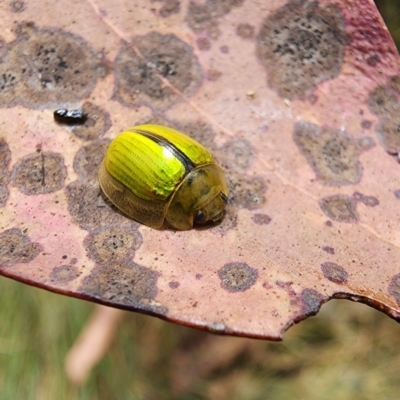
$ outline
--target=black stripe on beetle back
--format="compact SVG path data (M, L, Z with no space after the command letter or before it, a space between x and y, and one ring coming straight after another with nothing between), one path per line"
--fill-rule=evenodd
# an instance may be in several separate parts
M136 133L139 133L158 144L162 147L170 150L173 155L181 162L185 169L185 173L186 175L196 167L196 166L185 154L164 138L150 132L146 131L139 130L135 130Z

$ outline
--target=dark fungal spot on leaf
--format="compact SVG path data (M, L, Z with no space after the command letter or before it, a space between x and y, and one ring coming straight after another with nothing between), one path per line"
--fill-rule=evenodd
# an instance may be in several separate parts
M207 73L207 79L210 81L216 81L222 76L222 72L219 71L214 69L209 69Z
M7 200L9 196L9 192L7 186L5 185L0 185L0 207L4 207L6 204Z
M260 225L268 225L272 220L272 218L266 214L258 213L257 213L253 215L252 219L255 224Z
M380 120L375 128L378 140L389 154L399 154L400 150L400 75L390 77L386 84L378 86L369 94L368 104L372 112L379 116Z
M54 192L61 189L63 186L67 175L67 171L65 166L63 157L59 153L47 152L36 152L20 159L18 163L14 166L11 177L12 182L23 194L30 195L45 194Z
M74 169L81 179L90 181L94 183L97 182L98 173L99 167L105 155L108 146L110 141L108 139L99 140L93 141L86 145L81 148L77 153L74 159L74 164L73 162Z
M375 141L370 137L367 136L359 138L357 142L359 147L361 151L365 151L370 149L374 147L375 145Z
M142 236L137 230L135 225L111 226L113 225L107 225L107 226L99 228L91 232L84 240L84 244L90 258L96 261L96 263L106 265L114 263L121 263L129 260L133 257L135 252L140 246L142 242Z
M153 300L157 294L157 281L159 274L155 271L132 262L127 262L108 265L97 265L93 270L91 274L84 279L78 291L84 295L99 300L103 302L126 307L132 307L139 310L156 312L159 314L166 314L168 310Z
M145 104L157 109L165 109L182 100L181 96L177 95L171 88L163 82L161 78L165 78L173 87L177 89L186 97L192 95L200 85L202 79L200 66L190 46L174 35L163 35L159 33L153 32L143 36L134 37L135 44L139 49L143 58L139 57L129 46L123 46L118 55L115 62L116 85L115 90L115 98L127 106L135 106L141 104Z
M71 281L77 278L80 274L78 269L72 265L60 265L62 266L55 267L50 274L50 276L51 280L56 282L59 283L66 283Z
M396 275L394 275L389 284L388 289L389 294L394 297L395 300L398 306L400 306L400 273Z
M75 181L68 185L65 190L68 203L68 210L72 217L73 221L83 229L90 230L98 228L101 226L108 225L123 224L125 223L136 224L117 211L117 210L103 195L98 185L79 181Z
M363 195L363 194L359 192L355 192L353 195L353 199L358 202L360 202L369 207L374 207L378 205L379 205L379 201L376 197Z
M234 8L243 4L244 0L207 0L203 3L193 1L190 1L187 11L186 20L190 29L197 33L206 31L211 38L214 39L218 38L220 34L218 27L218 18L229 13Z
M42 250L42 246L37 243L32 243L28 236L19 229L15 228L12 228L0 233L0 268L5 267L9 267L21 263L27 263L33 260Z
M348 275L345 269L337 264L332 262L324 262L321 266L321 267L324 277L331 281L335 283L343 284L347 283Z
M301 293L300 297L303 305L303 313L307 316L313 315L317 314L321 306L323 300L323 296L317 291L313 289L304 289Z
M367 64L370 66L374 67L378 64L380 60L379 56L375 54L376 55L373 55L367 58Z
M322 184L336 186L354 184L360 181L362 173L362 166L358 159L360 149L357 142L339 131L305 122L295 124L294 139L295 142Z
M256 39L256 51L260 61L267 71L269 85L276 90L281 97L292 99L298 97L302 97L319 83L324 80L336 77L340 71L346 39L341 13L336 5L332 5L322 8L317 1L292 0L265 19Z
M368 104L372 112L377 115L382 115L390 113L398 108L398 104L397 93L389 84L377 86L369 95L368 100Z
M223 145L222 148L217 151L218 157L224 165L228 169L237 171L242 172L248 168L252 163L256 152L250 142L245 139L240 138L238 139L232 140Z
M207 30L215 30L216 26L216 22L211 15L211 11L207 3L200 4L199 2L190 1L186 17L187 22L189 26L193 31L198 33Z
M201 37L196 40L197 48L198 46L199 50L206 51L211 49L211 43L209 39L204 37Z
M384 117L382 117L379 123L376 127L376 131L378 139L381 144L389 154L400 154L400 105L397 111Z
M93 140L99 138L107 132L111 126L111 121L108 112L97 106L89 102L88 102L83 105L83 111L87 114L87 118L83 125L72 127L72 132L79 138L85 140Z
M8 168L11 160L11 152L9 148L8 144L4 138L0 138L0 183L2 183L6 182L5 176L5 172Z
M7 46L7 50L0 65L0 106L7 107L17 102L35 108L51 105L57 103L75 102L87 96L93 89L100 73L98 62L93 51L82 38L62 30L52 29L38 29L32 23L20 24L15 31L18 38Z
M254 268L250 267L248 264L239 262L233 262L226 264L218 271L218 275L221 281L221 287L229 292L239 292L247 290L254 285L258 277L258 271Z
M221 46L220 49L221 53L226 54L230 53L229 52L229 47L225 45L223 46Z
M9 192L7 186L9 182L10 178L10 173L8 169L11 159L11 152L7 143L3 138L0 138L0 207L3 207L5 205L9 195Z
M321 199L319 203L321 210L330 218L337 221L341 222L345 222L352 223L357 222L359 218L356 209L355 202L351 197L343 195L333 195Z
M164 0L163 5L159 11L160 16L164 18L166 18L174 14L176 14L180 12L180 0Z
M26 10L26 6L24 1L20 1L16 0L18 1L12 1L9 3L11 11L15 13L20 13Z
M235 205L235 207L239 206L251 210L259 209L265 202L265 193L267 189L263 179L257 176L251 177L242 176L238 175L228 175L227 178L230 191L229 199L229 203Z
M322 250L330 254L334 255L335 253L335 251L333 247L328 246L324 246L323 245Z
M236 29L236 34L243 39L250 39L254 37L255 30L254 26L251 25L247 23L242 23L238 25Z
M367 120L363 120L362 122L361 120L361 127L366 130L370 129L372 125L372 121Z
M180 285L181 284L177 281L170 281L168 284L171 289L177 289Z

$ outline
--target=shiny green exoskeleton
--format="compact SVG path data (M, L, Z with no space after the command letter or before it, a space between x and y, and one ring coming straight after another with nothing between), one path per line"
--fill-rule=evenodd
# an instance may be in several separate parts
M193 139L173 129L157 125L138 125L118 135L110 144L99 171L99 182L103 191L113 204L130 217L152 228L160 228L165 220L171 227L181 230L191 229L194 224L203 224L208 221L217 222L223 217L228 198L228 189L224 173L209 151Z

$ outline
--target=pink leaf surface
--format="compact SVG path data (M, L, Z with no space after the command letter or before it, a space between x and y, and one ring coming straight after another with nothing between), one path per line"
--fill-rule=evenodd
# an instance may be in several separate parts
M330 298L343 298L364 302L400 321L400 181L398 155L400 148L400 89L399 56L372 0L183 1L171 0L145 2L103 1L36 1L3 3L0 49L0 274L26 283L111 306L152 314L176 322L220 333L280 340L287 327L313 314ZM220 225L183 232L149 229L121 215L102 197L97 180L97 170L110 139L128 127L151 120L180 129L210 148L226 172L231 193L226 216ZM74 108L82 106L89 116L84 125L68 126L54 122L53 112L57 107Z

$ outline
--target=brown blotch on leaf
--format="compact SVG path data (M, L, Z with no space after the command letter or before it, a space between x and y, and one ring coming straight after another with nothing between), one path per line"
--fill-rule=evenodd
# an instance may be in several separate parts
M24 1L12 1L9 3L11 11L15 13L19 13L23 12L26 8L26 5Z
M321 264L321 269L325 278L335 283L342 284L343 284L347 283L348 275L348 274L344 268L335 263L331 262L325 262Z
M382 117L380 123L376 126L376 130L377 136L379 141L385 149L389 154L400 154L400 104L398 110L386 116Z
M301 293L301 298L303 306L303 308L302 312L307 316L313 315L317 314L321 306L323 300L323 296L317 291L313 289L304 289Z
M242 172L249 168L252 163L255 156L256 152L253 146L245 139L240 138L238 139L232 140L223 145L221 149L217 151L218 158L225 167L230 170L234 170Z
M323 245L322 250L330 254L334 255L335 253L335 251L333 247L328 246L324 246Z
M105 155L108 146L111 140L108 139L94 141L82 147L77 153L74 159L73 167L76 172L82 180L88 180L96 184L98 177L98 173L99 167Z
M76 125L72 128L72 132L79 138L85 140L93 140L98 138L105 134L109 129L111 125L110 115L106 111L99 107L91 103L88 102L83 105L83 111L87 114L87 118L84 123L80 125Z
M166 18L174 14L176 14L180 12L180 0L164 0L164 4L163 5L159 11L160 16L164 18Z
M11 177L12 182L23 194L30 195L45 194L54 192L61 189L64 185L65 180L67 175L67 171L65 166L63 157L59 153L47 152L35 152L37 153L30 154L20 159L18 163L14 166Z
M25 3L24 1L20 1L16 0L18 1L10 1L10 8L12 12L19 13L25 11L26 7Z
M379 116L380 120L375 129L378 139L381 144L389 154L399 154L400 150L400 75L397 75L390 78L385 85L377 86L370 94L368 100L368 104L372 112Z
M4 207L6 204L9 194L9 193L8 189L6 185L0 185L0 207Z
M158 109L165 109L182 100L182 97L177 94L159 78L163 77L186 97L192 95L200 86L202 78L200 66L190 46L172 34L165 35L155 32L143 36L138 36L133 39L143 58L139 57L130 46L123 46L118 55L115 62L115 73L116 77L115 98L128 106L135 106L142 103Z
M229 204L234 204L236 208L239 206L251 210L259 209L265 202L265 194L267 187L262 177L254 176L256 177L248 177L238 174L230 175L228 170L227 175L228 185L230 190L229 199Z
M170 281L168 284L171 289L177 289L180 285L181 284L177 281Z
M335 221L352 223L357 222L359 218L356 210L355 201L351 197L343 195L333 195L321 199L319 203L320 207L324 214Z
M137 224L133 225L116 225L112 226L108 225L91 232L84 240L84 244L90 258L96 261L96 263L106 265L116 263L121 263L129 260L133 257L135 252L140 246L142 242L142 235L135 229Z
M42 250L42 246L37 243L32 243L28 236L23 233L19 228L12 228L0 233L0 268L5 267L9 267L21 263L27 263L33 260Z
M375 146L375 142L371 137L365 136L360 138L359 138L357 142L359 147L361 151L365 151L370 149L374 147Z
M165 314L169 311L153 300L157 294L157 281L159 274L155 271L132 262L120 264L118 263L105 266L99 265L95 267L90 275L85 277L78 291L84 295L97 299L104 302L127 307L131 307L140 310L157 312L159 314Z
M70 213L74 222L82 228L88 230L95 229L105 225L111 225L128 223L135 223L120 214L116 209L102 194L98 185L79 181L75 181L68 185L65 190L68 203L68 210Z
M229 13L234 7L237 7L243 4L244 0L206 0L203 4L194 1L190 1L187 11L186 20L190 29L197 33L207 31L211 38L215 39L219 37L220 33L218 26L218 18Z
M7 143L3 138L0 138L0 207L3 207L5 205L9 195L9 192L7 186L9 182L11 173L8 169L11 159L11 152Z
M301 122L296 124L294 132L294 140L295 142L322 184L336 186L354 184L360 181L362 173L362 166L358 159L360 152L360 148L358 142L336 130L325 127L321 127L307 122Z
M250 267L248 264L239 262L233 262L226 264L218 271L218 275L221 281L221 287L229 292L239 292L247 290L254 285L258 277L258 271L254 268Z
M400 273L398 274L393 276L393 277L389 284L388 289L389 294L394 297L395 300L398 306L400 306Z
M207 73L207 79L210 81L217 81L222 75L223 74L219 71L214 69L210 69Z
M250 39L254 37L255 30L254 26L251 25L247 23L242 23L238 25L236 29L236 34L240 37L244 39Z
M210 49L211 49L211 43L209 39L207 38L199 38L196 40L197 48L198 46L199 50L206 51Z
M367 130L371 128L372 124L372 121L367 120L363 120L362 122L361 120L361 126L362 128Z
M226 54L230 53L229 52L229 47L225 45L223 46L221 46L220 49L221 53Z
M64 283L69 282L77 278L80 274L78 269L72 265L60 265L62 266L55 267L50 274L50 276L51 280L56 282L59 283Z
M398 98L398 94L394 88L389 84L377 86L369 95L368 100L368 104L372 112L377 115L382 115L393 112L397 109L399 105Z
M268 225L272 220L272 218L266 214L258 213L256 214L254 214L252 218L253 222L258 225Z
M257 55L267 71L269 85L276 90L281 97L292 99L298 97L302 97L319 83L324 80L336 77L340 71L346 39L341 13L336 5L332 5L322 8L317 1L292 0L265 19L256 39L256 47Z
M5 176L6 172L8 169L11 159L11 152L9 148L8 144L4 138L0 138L0 183L3 184L6 182Z
M379 205L379 201L376 197L363 195L363 194L359 192L355 192L353 195L353 199L356 201L360 202L369 207L374 207L378 205Z
M7 46L7 50L0 65L0 75L2 79L0 83L0 106L5 107L18 103L35 108L63 103L74 102L86 97L93 89L100 74L100 69L95 54L86 42L80 37L59 29L38 29L32 23L20 24L15 31L18 37Z

